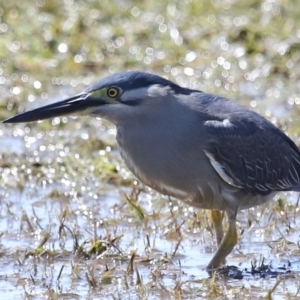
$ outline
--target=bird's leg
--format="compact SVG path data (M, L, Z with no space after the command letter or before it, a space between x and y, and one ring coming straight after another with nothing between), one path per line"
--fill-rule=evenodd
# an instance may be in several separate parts
M224 212L216 210L211 210L210 213L211 220L213 224L216 236L217 243L218 247L219 247L223 238L223 230L222 223L224 215Z
M225 235L217 251L207 267L207 270L210 271L214 270L220 267L220 266L225 260L225 259L229 253L230 254L234 247L237 243L237 239L236 220L236 210L234 211L226 211L229 223L229 225Z

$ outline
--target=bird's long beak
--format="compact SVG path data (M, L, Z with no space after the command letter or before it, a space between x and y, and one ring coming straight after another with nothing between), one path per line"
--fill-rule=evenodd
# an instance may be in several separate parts
M105 104L105 102L101 100L90 97L91 93L83 93L78 95L77 95L68 99L36 109L22 113L7 119L2 122L5 123L14 123L31 122L66 115L76 115L84 113L88 114L88 113L93 111L97 107L101 105Z

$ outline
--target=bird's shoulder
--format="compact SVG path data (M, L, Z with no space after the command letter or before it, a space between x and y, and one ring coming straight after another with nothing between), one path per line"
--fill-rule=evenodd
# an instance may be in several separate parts
M250 137L253 135L265 135L267 131L270 134L283 139L287 141L289 138L271 122L256 112L223 97L200 92L194 94L190 101L189 105L196 113L203 122L204 125L208 131L215 132L215 134L233 135L235 138L241 137L245 138Z

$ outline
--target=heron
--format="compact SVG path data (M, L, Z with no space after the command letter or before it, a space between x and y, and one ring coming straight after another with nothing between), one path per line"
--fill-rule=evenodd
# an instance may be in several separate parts
M88 86L83 92L65 100L22 113L5 120L4 123L30 122L67 115L89 115L107 119L116 126L116 138L121 156L128 168L141 182L162 194L176 198L196 208L210 210L218 248L207 266L207 270L214 270L222 266L226 258L230 254L237 243L238 238L236 224L236 217L238 212L270 201L279 191L293 191L300 192L300 151L294 142L282 131L261 115L223 97L184 87L157 75L138 71L127 71L110 75ZM223 214L227 214L228 224L226 231L223 230Z

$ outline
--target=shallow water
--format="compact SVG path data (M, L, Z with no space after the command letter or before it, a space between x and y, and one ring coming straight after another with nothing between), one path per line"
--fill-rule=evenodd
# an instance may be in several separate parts
M114 126L103 120L85 117L72 118L68 117L32 124L0 125L1 158L0 205L0 281L1 299L56 299L105 298L122 299L217 299L260 299L271 292L273 299L299 299L299 218L298 195L292 193L282 194L267 205L239 213L237 222L240 235L239 243L227 260L227 264L238 267L243 273L243 279L222 278L211 279L204 269L216 249L211 223L207 214L157 194L137 182L120 159L116 145ZM225 96L261 113L286 132L299 146L300 82L299 51L300 27L298 3L294 1L244 1L243 5L232 1L195 1L187 0L162 3L127 1L91 1L82 3L77 1L36 1L35 3L7 1L0 4L0 92L1 118L5 119L21 111L50 103L82 91L90 83L110 73L131 69L145 70L164 76L182 85ZM264 264L270 264L278 278L250 274L251 265L261 266L264 257ZM95 253L91 250L98 240L101 245ZM135 208L125 198L130 196ZM135 252L133 267L129 262ZM136 197L135 191L144 190ZM282 271L285 266L292 272Z

